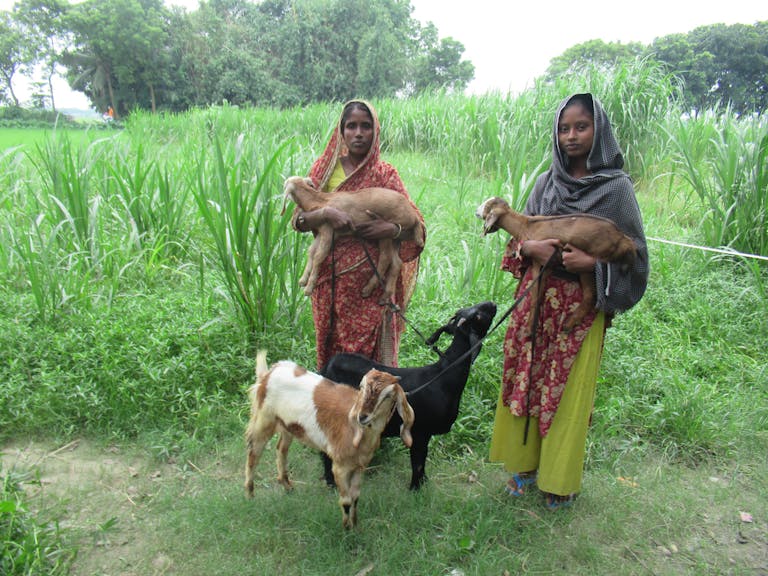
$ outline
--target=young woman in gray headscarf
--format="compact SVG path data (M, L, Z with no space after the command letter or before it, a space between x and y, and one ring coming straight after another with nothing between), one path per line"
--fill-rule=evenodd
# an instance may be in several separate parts
M524 209L528 215L587 213L611 219L636 242L638 252L634 266L622 269L621 265L603 262L572 246L563 247L562 262L547 279L542 291L534 335L530 334L529 316L534 313L530 293L512 313L504 344L504 366L490 449L490 460L503 463L512 475L505 489L512 496L521 496L529 485L536 483L545 496L545 505L552 510L569 505L580 491L587 433L592 411L605 331L615 313L627 310L636 304L645 292L648 275L648 256L642 220L631 180L623 170L623 156L603 107L591 94L576 94L562 101L555 116L552 166L539 177ZM521 279L517 292L522 292L533 280L531 262L545 264L559 244L554 240L520 242L513 238L508 242L501 267ZM597 306L571 332L563 329L569 314L583 299L578 273L593 271L597 295Z

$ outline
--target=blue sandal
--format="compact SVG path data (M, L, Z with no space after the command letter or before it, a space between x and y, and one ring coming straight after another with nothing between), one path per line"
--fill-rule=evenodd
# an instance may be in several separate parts
M516 497L522 496L525 492L525 487L536 482L537 475L535 472L531 474L519 473L514 474L508 481L505 487L505 490L508 495Z
M576 497L576 494L570 494L566 496L561 496L549 493L545 493L545 507L550 510L555 510L570 507L573 503Z

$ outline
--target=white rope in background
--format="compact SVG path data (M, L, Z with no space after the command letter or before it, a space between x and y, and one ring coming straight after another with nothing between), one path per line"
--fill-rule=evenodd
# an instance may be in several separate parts
M650 237L646 237L646 239L667 244L690 248L732 256L736 256L761 260L768 261L768 257L766 256L752 254L739 252L731 249L719 249L685 243Z

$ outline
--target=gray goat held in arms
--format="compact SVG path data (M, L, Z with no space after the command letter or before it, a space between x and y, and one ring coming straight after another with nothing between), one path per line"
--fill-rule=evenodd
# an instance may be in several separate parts
M362 376L373 368L400 377L399 383L405 392L415 417L411 433L413 441L410 447L410 457L412 473L410 485L411 490L417 489L426 481L425 466L431 437L449 432L458 415L461 397L468 379L471 366L480 351L483 339L489 330L497 310L496 304L488 301L458 310L453 317L426 341L432 346L444 331L453 336L453 341L436 363L420 367L391 367L373 361L363 355L346 353L334 355L320 373L330 380L355 386L360 382ZM384 430L383 436L391 437L400 435L401 418L395 413ZM327 484L334 485L329 460L324 454L325 477Z

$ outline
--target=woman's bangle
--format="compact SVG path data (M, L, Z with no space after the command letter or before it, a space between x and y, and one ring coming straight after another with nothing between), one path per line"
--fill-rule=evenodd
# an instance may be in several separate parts
M400 236L402 231L402 227L399 223L395 223L395 224L398 228L397 232L393 237L393 239L398 239Z

